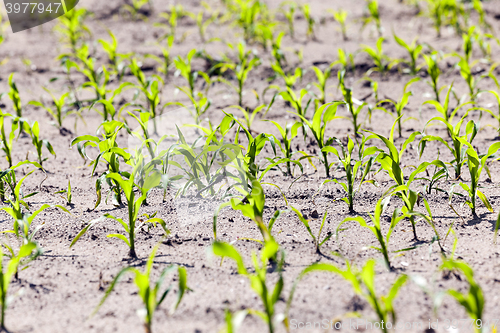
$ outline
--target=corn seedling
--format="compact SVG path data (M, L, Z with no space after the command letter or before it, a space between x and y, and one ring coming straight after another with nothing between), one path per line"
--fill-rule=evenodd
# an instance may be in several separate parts
M176 37L176 31L178 24L178 20L185 16L188 16L188 13L184 10L182 5L178 4L179 5L170 5L170 12L160 13L160 17L167 21L167 23L156 23L153 25L165 28L169 31L159 39L162 40L171 36ZM184 36L180 41L184 40Z
M314 115L312 121L307 120L305 117L297 113L293 113L300 117L305 125L307 125L311 130L317 143L320 150L321 150L326 176L328 178L330 178L330 166L328 162L328 152L322 148L329 146L333 142L334 138L326 139L325 136L325 132L329 122L339 118L336 114L339 105L345 104L343 102L334 102L323 105L316 110Z
M474 277L474 271L469 265L462 261L450 259L448 259L441 265L440 270L458 271L464 275L469 285L468 292L464 292L454 289L447 290L447 294L451 296L462 306L469 316L471 320L470 328L473 328L474 332L478 333L482 332L483 322L483 312L485 304L484 294L480 285L479 285Z
M421 177L422 180L425 180L429 183L425 187L427 195L431 195L433 190L435 190L436 195L439 190L444 193L448 192L443 189L438 187L438 184L440 180L444 179L448 180L450 178L448 168L444 166L439 167L438 165L434 165L434 169L432 175L426 170L427 177ZM438 148L437 160L439 160L440 152Z
M136 199L134 178L138 171L139 163L126 181L125 181L119 173L110 173L106 175L106 178L111 179L119 185L125 196L127 202L128 212L128 223L117 217L107 214L88 223L87 226L82 229L73 240L70 246L71 247L92 227L97 223L107 218L112 219L121 224L126 234L109 234L107 237L117 238L126 243L129 248L129 257L135 259L137 258L135 247L135 243L136 233L138 228L137 223L139 211L142 204L147 198L148 191L159 184L161 175L157 172L153 172L144 180L144 184L139 188L141 196ZM169 232L164 221L159 218L152 218L142 223L159 223L165 231L165 234L169 234Z
M488 199L479 189L479 181L482 171L486 168L487 173L489 174L488 166L486 165L487 159L497 152L500 148L500 142L493 143L488 149L487 153L480 156L470 143L464 138L457 138L468 148L465 152L467 156L467 163L471 180L469 185L463 182L460 182L460 186L465 190L469 198L465 203L471 208L473 216L476 216L476 197L479 197L487 209L493 213L493 209Z
M420 44L417 44L417 37L410 43L412 44L407 44L404 40L400 38L395 34L393 34L395 41L401 46L406 49L409 55L410 59L408 63L409 68L408 68L410 75L416 75L422 66L417 63L424 47Z
M469 96L471 101L475 102L476 99L480 91L477 87L477 85L481 79L475 79L472 72L472 68L477 62L477 60L471 63L470 65L466 58L461 57L457 65L460 69L460 73L462 77L466 82L469 89Z
M345 73L347 72L343 69L338 72L338 76L339 86L343 95L344 101L347 108L351 116L349 120L351 121L353 127L354 135L358 138L362 124L358 118L363 108L366 104L361 102L357 100L353 97L352 89L345 86ZM355 106L355 103L359 105Z
M315 31L315 27L316 23L315 19L311 16L311 11L310 6L309 4L305 4L300 7L300 9L302 12L307 23L307 29L306 36L309 38L313 38L311 39L316 40Z
M230 9L237 17L236 22L243 30L245 42L249 42L256 37L257 31L257 27L261 21L266 21L266 16L268 16L268 11L267 6L264 2L257 0L237 0L231 3Z
M10 73L8 81L9 87L10 88L8 93L6 93L12 102L12 106L18 118L22 117L23 109L21 101L21 98L15 81L14 80L14 73ZM0 98L3 97L4 94L0 94Z
M325 180L322 185L329 182L334 182L341 185L347 194L342 200L347 203L350 212L354 212L354 199L355 195L359 190L370 170L376 157L372 156L367 160L365 161L366 158L377 151L373 148L364 149L366 141L364 137L359 148L359 152L360 158L356 162L353 158L354 142L349 136L347 139L347 147L344 146L339 139L334 138L340 147L341 149L341 154L338 149L332 146L323 147L323 151L330 153L332 153L337 156L338 161L334 162L330 165L330 169L334 164L341 163L345 173L345 182L343 182L338 179ZM355 184L359 171L362 171L362 175L359 181L359 185L357 189L355 189ZM374 181L366 181L372 183Z
M435 95L435 99L439 104L440 100L439 95L442 88L439 88L438 84L439 78L441 71L438 64L440 60L438 52L434 51L429 55L423 54L423 57L427 66L427 73L432 81L426 81L432 88Z
M142 318L143 316L145 333L152 333L153 319L155 313L172 290L171 286L163 290L162 286L167 276L171 273L177 271L178 278L177 297L176 301L170 313L173 313L179 306L186 292L190 290L187 284L187 270L183 267L174 265L170 265L162 270L157 280L152 282L151 274L158 246L155 246L147 261L144 273L134 267L127 267L122 269L113 280L99 304L92 313L93 316L104 303L122 277L131 272L135 278L133 280L138 290L137 294L140 296L144 307L139 313Z
M10 299L8 296L9 287L13 277L18 271L18 267L23 259L29 257L36 248L36 245L33 243L29 243L21 246L17 255L10 258L7 264L3 259L3 251L0 251L0 279L2 282L0 288L0 297L1 309L0 326L1 330L7 331L5 323L5 318L8 305Z
M79 43L84 42L86 37L91 37L91 31L85 23L85 19L91 14L84 8L69 11L64 15L60 16L58 20L59 22L55 29L61 33L63 42L70 48L72 52L75 56L79 47Z
M124 4L123 7L125 11L129 12L133 20L141 19L146 20L146 16L141 12L144 12L143 6L144 8L147 4L148 5L152 8L151 1L152 0L131 0L131 5L127 4Z
M384 257L385 263L389 271L393 269L390 262L389 255L389 244L391 235L397 224L403 220L406 216L402 214L400 209L394 210L389 228L384 236L381 227L381 219L390 201L391 197L386 197L379 200L378 201L375 207L375 211L373 214L369 213L369 216L373 226L369 226L365 219L361 216L355 217L347 217L338 225L336 233L338 241L339 231L346 229L341 229L341 226L347 222L353 221L358 223L361 227L369 229L377 239L381 247L370 247L380 252Z
M214 242L212 249L213 254L225 258L229 258L235 261L238 273L248 279L253 290L261 300L263 305L264 311L256 310L249 310L249 313L255 314L259 317L267 324L269 333L276 333L276 326L282 322L285 324L285 319L282 314L277 313L276 305L280 299L283 290L284 284L282 273L284 262L284 253L281 251L281 257L277 264L278 280L272 289L267 280L268 265L270 261L274 261L280 252L279 246L275 241L266 243L260 252L260 261L255 253L252 254L252 259L254 272L249 272L245 266L242 256L232 245L221 242Z
M275 222L282 212L277 210L266 226L263 217L263 213L265 201L265 195L260 182L249 174L249 179L252 185L251 192L246 195L243 199L233 198L227 203L222 206L226 206L230 205L234 210L238 210L246 217L250 218L257 226L263 238L263 242L257 240L253 240L264 244L275 243L274 238L272 235L272 229ZM214 237L217 238L216 229L216 222L217 216L214 216Z
M72 205L72 196L71 183L69 179L68 181L68 185L67 189L63 190L61 190L54 193L59 194L66 194L66 196L65 198L63 197L68 205Z
M119 132L124 126L120 121L112 120L101 124L102 132L101 137L88 135L80 136L74 139L71 144L72 146L77 145L78 151L80 155L85 161L89 159L93 161L89 164L94 166L91 175L93 175L102 158L109 168L96 180L96 189L97 199L95 207L98 207L101 201L102 193L101 189L104 182L108 183L112 190L115 204L122 206L120 184L113 179L107 178L107 174L114 173L121 173L119 159L121 157L126 164L130 160L131 155L121 148L119 148L116 142L116 138ZM99 148L99 154L94 161L88 156L86 150L89 146Z
M126 54L118 52L118 42L115 36L110 29L108 33L111 38L111 43L103 39L99 39L99 42L104 50L108 56L108 61L113 71L117 76L120 82L121 81L125 73L127 66L125 60L129 59L132 55L132 53L128 53Z
M450 106L450 95L453 91L453 82L449 87L443 104L442 104L434 100L430 100L423 103L425 104L429 104L433 105L438 112L443 116L438 118L444 119L446 122L451 123L456 115L459 109L466 105L472 102L467 102L460 104L453 109ZM450 137L452 133L448 133Z
M464 140L470 144L471 144L478 132L479 131L478 124L472 120L469 121L466 126L465 133L461 136L461 128L468 115L468 111L454 127L452 124L442 117L436 117L429 120L427 124L431 124L434 121L438 121L442 123L447 127L452 142L452 146L440 136L425 135L421 140L419 144L420 155L421 157L428 141L438 141L444 144L451 152L454 159L450 163L454 169L456 179L461 179L462 168L466 160L467 145L463 143ZM449 117L453 119L457 109L455 109Z
M375 267L376 263L374 259L370 259L366 263L364 267L360 270L353 266L346 260L346 269L342 270L334 265L326 263L315 263L305 268L296 279L294 283L287 302L287 309L286 314L288 318L289 311L297 285L304 277L311 273L320 272L332 273L338 275L351 284L354 292L364 298L375 312L378 318L378 322L391 322L394 326L397 319L395 310L393 303L401 287L406 283L408 275L400 275L392 285L386 295L378 295L375 288ZM390 331L386 326L380 324L382 333L386 333Z
M226 57L225 62L219 66L221 66L221 71L224 72L229 69L233 72L236 78L237 82L236 86L228 81L221 78L219 79L235 90L238 95L239 106L243 108L243 103L244 85L247 79L250 72L254 69L259 66L261 62L260 58L256 56L255 51L250 50L246 50L246 46L242 41L237 45L238 55L238 62L234 62L230 59ZM231 49L235 49L235 46L231 44L228 44Z
M289 207L296 213L296 214L299 219L306 228L313 241L315 248L317 254L321 254L320 247L326 242L333 236L333 233L329 232L325 238L321 239L321 235L327 216L327 212L324 213L320 227L317 236L315 236L310 226L310 224L311 220L304 217L302 213L297 209L292 206Z
M287 21L288 29L290 37L293 39L295 38L295 13L297 9L297 4L293 1L286 1L281 4L281 9L283 14L284 14ZM285 10L285 6L287 6L286 8Z
M203 43L207 42L206 37L206 32L208 27L217 20L219 13L218 11L213 11L206 1L202 1L201 4L203 6L203 10L202 10L196 14L192 13L187 13L191 18L195 20L198 28L198 32L200 36L200 38ZM211 13L205 20L205 13ZM209 42L218 39L216 38L211 38Z
M221 333L236 333L241 326L244 320L248 314L248 310L241 310L237 312L234 315L229 309L225 309L225 328L218 332Z
M396 62L396 60L391 60L388 56L383 53L383 43L385 40L385 38L381 37L376 41L376 46L377 47L373 48L367 45L362 45L362 51L368 54L372 59L374 63L375 67L369 70L368 75L373 71L377 71L381 73L381 74L385 74L388 69L389 71Z
M283 50L281 44L282 44L282 40L285 35L284 32L282 32L275 37L277 38L273 38L272 45L272 53L273 57L278 65L282 68L287 64L287 61Z
M361 30L365 30L364 29L368 24L373 23L374 23L379 36L380 37L381 37L383 33L383 29L381 25L379 9L377 0L366 0L367 5L366 6L368 13L363 19L363 22Z
M302 122L288 123L284 128L276 122L271 120L265 120L272 123L278 130L280 132L281 138L280 140L276 139L275 141L277 142L279 147L286 159L291 160L286 162L287 174L291 176L292 174L291 166L292 162L292 157L296 152L292 151L292 141L298 134L298 128L302 126ZM308 155L303 152L299 152L304 155Z
M161 102L161 93L162 85L161 87L162 82L161 78L156 78L158 79L153 79L148 81L147 87L141 86L137 86L142 92L146 98L147 102L147 109L141 108L144 111L149 112L150 117L153 121L154 129L154 133L157 134L157 127L156 118L158 114L159 105Z
M299 79L302 80L303 72L302 68L298 67L293 71L289 73L285 72L285 71L278 62L274 62L271 66L276 75L280 77L284 80L286 87L291 88L293 88Z
M327 87L326 86L328 78L330 77L333 64L332 64L323 71L317 67L315 66L312 67L316 75L317 81L319 82L314 82L313 84L317 87L320 92L320 96L316 96L320 104L325 104L326 102L326 91Z
M150 58L157 62L160 65L156 70L164 75L164 81L166 82L167 80L169 71L172 63L171 58L171 51L174 41L174 37L170 35L167 39L167 46L160 46L161 48L162 53L160 57L157 56L153 54L146 54L145 56L146 58Z
M20 126L20 120L10 114L4 113L0 109L0 122L1 144L1 148L4 152L10 169L13 165L13 161L12 156L14 145L14 140L16 137L16 131ZM7 119L11 119L10 133L5 132L8 127L6 121Z
M350 53L348 53L342 49L340 47L338 50L338 60L334 62L334 65L339 64L341 65L343 69L347 71L349 70L354 71L355 67L354 60L354 54Z
M401 163L401 159L404 153L410 144L415 141L416 136L420 135L420 132L413 132L407 140L406 138L399 151L394 144L394 132L398 120L396 120L392 126L390 134L388 138L370 131L369 132L373 134L366 139L376 138L382 141L390 152L388 154L381 150L376 160L381 164L381 166L396 183L394 186L390 187L386 193L396 194L403 202L405 207L402 213L413 212L416 204L422 199L428 212L429 219L424 219L432 225L432 215L426 199L420 193L410 189L410 185L418 174L425 171L429 165L444 165L443 161L423 162L411 173L409 177L405 177L404 173L404 169ZM418 239L415 226L416 224L415 215L409 218L413 229L414 239Z
M413 95L411 91L407 91L410 86L415 82L419 81L421 79L417 77L412 79L405 85L403 90L403 94L400 100L396 101L389 99L382 100L377 103L377 105L384 103L389 103L394 104L395 114L391 113L387 109L382 107L377 108L380 109L389 114L393 116L394 119L397 119L398 125L398 132L400 139L402 136L402 123L409 120L417 120L414 118L408 118L404 121L402 121L404 114L404 108L408 105L409 101L409 97Z
M192 115L195 118L196 124L200 124L202 115L207 111L211 104L210 100L201 92L195 92L195 86L196 80L200 74L205 80L208 88L211 83L210 79L206 73L198 72L192 70L191 63L193 58L196 54L196 50L192 49L188 54L186 58L178 57L174 59L174 63L177 70L176 75L180 75L186 79L188 86L180 87L176 87L188 97L195 107L195 114Z
M340 25L340 29L343 37L343 40L346 41L348 40L346 22L348 14L347 11L343 10L344 9L340 9L336 11L332 10L328 10L332 13L335 21Z
M55 158L56 154L50 142L46 139L40 139L40 130L38 121L36 121L31 125L27 122L23 122L23 128L25 132L29 134L32 140L32 144L36 149L38 163L43 166L43 162L49 158L43 158L43 154L42 150L44 146L48 151L51 155L52 154Z
M292 89L287 87L286 91L281 92L279 95L294 108L296 113L306 118L307 109L308 110L310 105L313 100L312 98L306 99L308 92L306 89L301 89L300 94L296 94ZM307 101L304 107L304 102Z
M53 106L42 102L34 101L30 101L28 105L33 105L45 109L53 119L58 129L62 132L63 130L63 122L69 115L74 114L78 116L83 120L80 113L75 110L69 110L69 107L66 102L71 95L68 93L62 94L59 98L55 97L48 89L44 88L45 91L51 95Z
M33 171L31 171L16 184L12 192L12 196L7 201L10 207L4 207L1 209L11 216L14 221L12 229L4 232L13 234L25 244L33 242L36 234L43 226L43 224L39 225L33 230L30 229L33 221L37 216L39 214L45 210L52 207L57 207L65 212L70 213L67 209L59 205L52 206L48 204L45 204L32 213L28 211L28 206L24 200L25 199L38 193L36 192L24 196L21 186L26 179ZM15 255L13 248L4 244L11 254L11 257ZM40 249L39 249L35 257L42 253Z

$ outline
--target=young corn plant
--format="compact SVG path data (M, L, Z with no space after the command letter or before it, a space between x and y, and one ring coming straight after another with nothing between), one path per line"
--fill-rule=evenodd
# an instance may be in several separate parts
M347 71L354 71L355 69L354 58L355 54L349 53L344 50L340 48L339 48L337 52L338 54L338 60L334 62L335 66L337 64L341 64L341 69Z
M226 61L221 65L221 71L224 72L229 69L234 73L237 81L237 85L236 86L224 79L220 78L218 79L221 80L233 89L238 95L238 105L243 108L244 85L247 79L250 72L259 66L261 62L260 58L256 56L255 52L251 50L246 51L246 46L242 41L237 45L238 53L238 62L234 62L230 59L226 57ZM231 44L228 45L232 49L236 48Z
M404 40L400 38L395 34L393 34L395 41L402 47L406 49L409 55L410 59L408 63L409 68L406 70L412 75L417 75L422 66L418 64L419 57L422 53L423 47L421 44L417 44L417 37L410 43L412 44L407 44Z
M282 13L284 14L287 21L288 30L289 34L292 39L295 39L295 15L297 8L297 4L293 1L282 2L281 7Z
M255 253L252 253L253 271L248 271L241 255L231 244L220 242L214 242L211 249L213 254L225 258L229 258L235 261L238 273L248 279L253 290L260 299L262 303L264 310L250 310L249 312L257 315L266 323L269 333L273 333L277 331L277 326L282 322L286 325L285 319L283 315L277 312L276 305L281 297L284 285L284 281L282 273L284 264L284 253L279 250L279 245L274 241L266 243L260 252L260 261ZM278 279L273 288L269 283L267 277L269 263L277 258L281 253L277 266Z
M427 73L431 80L427 82L432 88L435 95L435 99L439 104L440 100L440 91L444 88L439 88L438 82L441 71L439 67L439 61L441 60L437 51L433 51L430 55L423 54L424 60L427 66Z
M397 209L393 212L390 225L385 235L383 233L381 226L381 219L390 201L391 197L389 196L384 198L379 199L375 207L375 212L372 214L368 213L373 226L368 225L367 221L362 216L354 217L347 217L338 225L336 233L337 241L338 242L339 231L347 229L341 229L341 226L348 222L357 222L361 227L369 229L379 242L380 247L370 247L380 252L384 256L385 264L389 270L393 270L389 256L389 244L391 235L397 224L403 220L407 215L402 214L400 209Z
M425 104L429 104L435 107L436 111L443 116L439 118L443 118L446 122L451 123L456 115L459 109L471 103L472 102L465 102L456 106L453 110L450 106L450 97L453 90L453 82L449 87L443 104L435 100L429 100L423 103ZM451 133L447 134L451 137Z
M380 38L383 34L383 29L381 23L379 9L377 0L366 0L367 5L366 6L368 13L363 19L363 22L361 30L363 31L365 27L369 24L374 23L379 36Z
M388 149L388 153L381 150L376 160L381 164L382 169L386 171L390 177L397 183L385 192L397 195L404 202L404 208L403 213L409 212L413 212L416 205L422 200L424 203L430 218L424 220L432 222L432 215L426 199L418 192L409 188L411 184L419 173L424 172L429 165L444 165L443 161L424 162L419 165L407 178L404 174L404 169L401 162L402 156L410 144L415 141L416 136L421 132L415 132L411 134L409 138L404 141L399 151L394 144L394 132L398 120L396 120L392 126L390 134L388 138L370 131L371 135L367 139L375 138L381 140ZM411 223L415 240L418 240L416 229L416 220L414 215L409 217Z
M222 205L225 206L231 205L232 209L240 211L244 216L250 218L257 226L263 238L263 242L258 240L253 240L265 245L269 243L274 243L275 241L272 235L272 229L275 222L282 212L278 211L277 210L266 226L263 217L263 213L265 201L265 194L259 181L250 175L248 175L251 182L251 192L246 195L243 199L233 198L227 203ZM217 239L216 224L217 214L214 217L214 238Z
M275 139L283 154L288 161L286 161L287 174L292 177L292 171L291 166L293 159L293 155L296 153L301 153L305 156L308 156L305 153L292 150L292 141L298 134L298 128L302 127L302 123L298 122L290 123L286 124L284 128L276 122L271 120L265 120L270 122L277 128L281 135L281 139Z
M19 266L23 260L31 256L33 252L37 247L35 243L31 242L21 246L17 255L11 257L8 263L3 259L3 251L0 251L0 301L1 308L0 317L0 330L8 332L7 327L6 329L5 319L8 305L11 300L9 296L8 298L9 287L13 278L17 272Z
M391 60L388 56L384 54L383 49L383 43L385 40L385 38L381 37L377 40L375 49L367 45L362 45L362 51L368 54L372 59L374 63L375 67L370 69L367 75L374 71L378 71L382 74L384 74L391 69L393 65L398 61L394 60Z
M367 149L364 148L366 141L364 137L359 147L359 153L360 157L357 161L353 159L354 141L348 136L347 146L344 146L340 140L334 137L335 140L341 148L341 152L336 148L332 146L323 147L323 150L329 153L333 153L337 158L339 160L334 162L330 165L330 169L334 164L340 163L344 169L345 175L345 183L338 179L325 180L322 185L323 185L329 182L334 182L342 186L346 193L346 197L340 199L347 203L350 212L354 212L354 198L356 194L360 189L370 171L376 157L371 155L376 152L376 148L372 147ZM355 183L361 171L362 175L359 181L359 185L357 189L355 187ZM369 159L365 160L369 155ZM366 181L372 183L374 181Z
M272 48L271 52L273 57L275 61L279 66L279 67L283 68L286 66L287 62L286 58L285 53L282 47L282 40L286 33L282 32L281 31L272 41Z
M188 54L186 58L178 57L174 59L174 63L177 70L176 75L179 74L186 79L188 86L176 87L187 96L193 104L196 112L192 115L199 126L202 117L211 105L211 101L201 92L195 92L195 84L199 74L204 78L208 90L211 83L210 79L206 73L194 71L192 69L191 63L193 58L196 54L196 50L192 49Z
M279 95L281 97L292 106L295 110L295 112L305 118L308 110L314 98L309 98L307 101L307 95L310 93L305 89L301 89L300 94L296 94L292 89L287 87L286 91L281 92ZM304 104L305 101L305 106ZM302 117L301 120L302 122Z
M39 209L32 213L28 212L28 204L23 200L36 194L37 192L24 196L21 187L23 183L30 174L34 172L34 170L30 172L16 183L12 191L11 197L7 201L10 207L2 207L1 209L11 216L14 221L12 230L7 232L12 233L18 238L22 240L26 244L33 241L35 235L41 226L40 226L31 232L30 229L32 222L37 215L51 206L47 204L42 205Z
M322 241L321 237L322 232L327 216L327 212L324 213L320 227L317 236L315 236L310 226L310 224L311 220L304 217L302 213L297 209L292 206L290 206L290 207L296 214L299 219L306 228L313 241L315 248L316 253L318 254L322 254L320 247L326 242L333 236L333 233L329 232L326 237L325 236Z
M133 259L137 258L135 247L136 232L141 225L137 226L138 216L141 205L146 200L149 190L157 186L160 182L161 174L158 172L154 172L144 179L143 185L139 188L141 196L136 199L135 189L136 185L134 181L136 175L139 171L137 167L141 165L139 163L126 181L119 173L109 173L106 177L111 179L119 185L125 196L127 202L128 214L128 220L126 223L123 219L107 214L88 223L74 238L70 246L71 247L91 228L97 223L107 218L114 220L120 223L125 231L125 235L121 234L108 234L107 237L117 238L126 243L129 248L129 257ZM154 217L143 222L144 224L149 223L159 223L162 227L166 235L170 234L165 223L162 219Z
M479 181L481 174L485 168L489 175L489 171L487 164L486 166L487 159L496 153L500 148L500 142L493 143L488 149L487 153L483 155L479 155L470 142L463 138L458 139L468 148L465 152L467 156L467 163L471 180L470 185L460 181L460 186L465 190L469 198L466 203L471 209L473 216L476 216L476 197L479 197L487 209L493 213L493 209L487 197L479 189Z
M10 73L8 81L8 84L10 88L8 93L6 93L12 102L12 106L18 118L21 118L23 113L23 108L22 106L20 94L15 81L14 80L14 73ZM0 95L0 99L1 98L5 93Z
M127 67L126 60L130 59L133 53L118 53L118 42L115 36L111 30L108 30L108 33L111 38L111 43L103 39L99 39L99 42L106 53L108 57L108 61L111 67L113 73L117 76L120 82L125 74L125 72Z
M410 86L421 79L417 77L412 79L405 85L403 90L403 94L400 100L396 101L389 99L382 100L377 103L377 105L384 103L389 103L394 104L395 114L382 107L377 107L390 115L398 122L398 132L400 139L402 136L402 123L409 120L417 120L411 117L406 119L405 121L401 121L404 115L404 108L408 105L409 101L409 97L413 95L412 91L407 91Z
M161 55L160 57L153 54L146 54L145 57L152 59L160 65L156 70L161 73L164 77L164 82L168 82L168 76L172 63L171 54L171 50L173 46L174 42L174 36L169 36L166 40L166 46L160 45L161 51Z
M478 96L481 92L477 86L481 79L481 78L478 79L474 78L474 75L472 71L472 67L473 67L477 64L478 60L471 63L464 57L460 57L460 60L457 65L460 69L460 73L462 77L466 82L469 89L469 97L472 102L475 102Z
M47 111L54 121L54 125L59 129L60 133L64 133L63 126L64 121L69 115L74 114L78 116L83 120L80 113L75 110L70 110L69 105L66 103L71 94L65 93L58 98L53 95L48 89L44 88L47 93L49 93L52 99L53 106L46 103L35 101L30 101L28 105L33 105L42 108Z
M454 158L450 163L454 169L455 179L461 179L462 172L462 168L466 161L466 153L468 145L464 144L464 140L470 144L471 144L479 130L478 124L472 120L469 121L466 126L465 133L461 136L462 126L468 116L468 112L466 112L455 126L442 117L436 117L429 120L426 126L435 121L438 121L444 124L447 128L451 140L451 144L446 141L440 136L425 135L420 141L419 146L419 153L421 157L426 147L426 143L429 141L438 141L445 145L451 153ZM451 114L450 118L453 119L457 109Z
M62 40L65 45L70 48L73 55L76 55L77 50L80 46L80 43L85 43L85 40L92 34L89 28L85 23L86 18L92 14L84 8L79 9L74 9L66 13L58 18L58 24L55 28L62 36Z
M282 68L280 63L276 61L271 66L276 75L280 77L284 80L286 87L291 89L294 87L298 80L302 80L303 75L303 71L302 68L298 67L295 70L288 73Z
M351 116L349 120L351 121L353 127L354 135L359 138L360 135L360 131L362 124L359 117L363 108L366 104L358 101L354 99L352 89L345 86L345 73L347 72L343 69L338 72L338 76L339 86L341 90L344 100L346 106ZM357 106L355 106L355 102L360 102Z
M12 155L14 147L14 140L16 137L16 133L17 129L21 127L20 124L19 118L15 117L7 113L3 113L0 109L0 124L1 144L1 148L5 154L6 159L10 169L13 165L13 160ZM6 120L10 118L10 133L6 132L6 128L9 129Z
M219 11L213 11L209 4L202 0L201 5L203 6L203 10L202 10L196 14L192 13L187 13L191 18L195 20L197 25L200 38L203 43L207 42L206 36L206 32L209 26L214 23L217 19L219 15ZM219 38L212 38L207 41L209 42L217 40ZM204 13L210 13L206 19Z
M178 24L178 20L185 16L188 16L188 13L184 9L182 5L178 4L179 5L170 5L170 12L160 13L160 17L164 19L168 23L155 23L154 26L165 28L169 31L163 35L160 39L160 41L172 36L176 39L176 32ZM185 35L178 41L183 41L187 35Z
M93 168L91 175L94 175L97 166L101 159L105 162L108 168L96 181L96 188L97 200L94 209L98 207L101 202L102 194L102 186L105 182L110 186L113 196L114 204L120 206L122 205L120 184L112 179L107 177L108 174L115 173L123 174L125 177L129 174L120 170L120 158L126 163L130 160L131 155L117 145L116 138L120 131L125 125L119 121L113 120L101 124L102 132L101 137L88 135L80 136L74 139L71 143L72 146L76 145L80 156L86 161L89 159L93 161L90 164ZM99 148L99 153L94 161L87 155L87 149L89 146ZM97 131L99 135L100 130Z
M341 277L346 281L350 283L355 293L365 299L376 314L379 323L385 323L390 322L395 325L397 318L395 309L393 303L399 291L404 285L408 279L408 275L400 275L394 282L386 295L380 295L376 292L375 283L375 267L376 263L374 259L370 259L366 263L364 267L360 270L353 266L346 260L346 269L342 270L334 265L326 263L315 263L305 268L296 279L291 290L287 303L286 317L288 318L292 300L299 282L306 276L311 273L321 272L332 273ZM383 333L391 332L386 325L380 325Z
M347 33L347 29L346 22L348 14L347 11L343 10L344 9L340 9L336 11L334 10L329 10L332 14L335 21L340 25L340 29L342 34L343 40L346 41L348 40Z
M435 164L434 169L431 175L427 169L426 172L426 177L419 178L428 182L428 183L425 187L427 195L432 195L432 190L435 190L436 195L439 191L447 194L447 191L437 186L442 179L448 180L450 178L449 171L447 167L440 167ZM440 160L440 152L438 148L437 156L436 160Z
M314 82L313 84L317 87L320 92L320 96L316 96L320 104L325 104L326 102L326 97L327 81L331 74L331 69L332 71L333 64L329 65L324 71L315 66L312 67L316 75L317 79L318 82Z
M42 150L44 146L47 149L49 153L56 157L56 154L52 146L48 140L40 138L40 130L38 121L36 121L31 125L27 122L23 122L23 128L25 132L29 134L32 140L32 143L36 150L38 163L43 167L43 162L49 158L43 158L43 154Z
M473 269L466 263L462 261L451 259L446 259L440 267L440 270L458 271L464 275L469 285L468 293L454 289L447 290L447 294L454 298L464 309L470 317L471 321L470 328L473 328L474 332L478 333L482 332L483 324L483 313L485 306L485 300L483 291L481 287L477 282L475 278Z
M134 282L138 290L137 294L140 296L144 307L139 313L142 318L143 316L145 333L152 333L153 321L154 315L169 294L172 290L172 286L167 287L164 291L162 287L166 277L171 273L177 271L177 278L178 282L177 293L177 300L169 313L173 313L179 306L186 292L190 290L187 284L187 270L183 267L174 265L170 265L162 270L157 280L153 282L151 274L158 246L155 246L147 261L144 272L142 272L136 268L130 266L122 269L113 280L99 304L92 313L92 317L96 313L104 303L122 277L127 274L132 273L134 277Z
M310 6L309 4L305 4L300 7L300 9L302 12L307 23L307 29L306 36L312 40L316 40L315 29L316 21L311 15L311 11Z
M124 4L123 6L124 10L128 12L133 20L143 19L145 22L147 18L147 16L141 13L145 10L143 8L147 5L149 5L151 10L152 6L150 0L131 0L131 4Z
M54 193L57 194L66 194L66 196L65 198L61 196L62 198L66 200L67 205L72 205L72 194L71 183L69 179L68 180L68 185L67 189L61 190Z
M323 105L316 110L314 115L312 121L307 120L304 116L297 113L293 113L301 119L305 125L307 125L311 130L317 143L320 150L321 150L326 176L328 178L330 178L330 166L328 162L328 152L322 149L328 146L333 142L334 138L326 139L325 136L325 132L329 122L339 118L336 114L339 105L345 104L343 102L334 102Z

